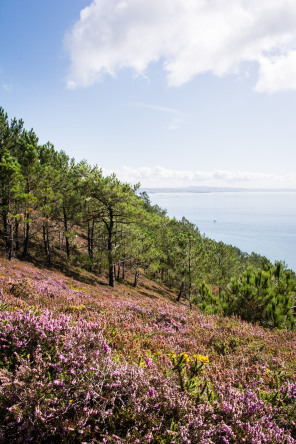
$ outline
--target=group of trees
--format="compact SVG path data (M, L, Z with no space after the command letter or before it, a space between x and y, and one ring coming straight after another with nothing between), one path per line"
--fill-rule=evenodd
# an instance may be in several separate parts
M288 328L294 327L295 323L296 306L295 299L295 280L290 270L285 270L282 264L279 262L272 266L271 264L263 269L253 270L249 268L238 277L232 277L226 289L220 296L214 295L209 286L204 283L200 286L198 294L195 297L197 302L203 310L209 313L218 313L226 315L236 315L247 321L254 322L258 322L262 325L269 328L280 328L284 326Z
M292 325L294 318L292 313L295 288L295 277L281 266L276 273L270 262L264 257L254 254L249 255L232 246L216 242L201 235L197 227L184 218L179 221L167 217L166 211L152 204L146 192L139 193L139 185L132 186L122 182L114 175L104 177L100 169L84 161L77 163L62 151L56 151L52 144L40 145L34 130L26 131L22 120L9 120L4 110L0 107L0 201L2 246L8 258L29 258L33 255L43 256L50 266L57 258L75 263L99 273L107 273L110 286L114 286L117 280L125 280L127 270L132 271L134 277L133 282L136 287L140 275L143 271L150 276L177 290L179 301L184 296L207 311L239 315L247 320L260 321L268 318L268 326Z

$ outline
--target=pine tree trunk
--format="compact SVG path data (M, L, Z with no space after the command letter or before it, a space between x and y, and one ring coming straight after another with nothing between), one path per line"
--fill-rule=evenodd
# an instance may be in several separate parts
M100 255L99 257L98 268L99 266L98 270L99 276L102 272L102 258L103 254L101 248L100 251Z
M110 223L108 227L108 253L109 273L109 285L112 287L116 286L115 285L115 273L113 261L113 227L114 225L112 215L110 217Z
M122 264L122 279L124 282L125 276L125 261L123 261Z
M43 237L44 249L48 265L51 265L51 254L50 250L49 233L48 227L47 225L43 225Z
M16 218L15 223L14 237L15 241L15 252L18 252L19 248L19 222Z
M184 283L182 280L179 292L177 299L177 302L179 302L183 294L184 288Z
M5 244L6 250L9 253L11 247L10 242L9 224L7 214L7 213L3 208L2 212L3 228L3 236Z
M138 283L139 277L139 269L137 268L135 273L134 282L134 287L136 288Z
M65 235L65 239L66 251L67 259L71 258L70 257L70 246L68 236L68 220L65 207L64 206L63 211L64 227Z
M109 264L109 285L114 288L115 286L115 278L114 267L112 263L110 266ZM109 261L110 263L110 260Z
M11 260L12 260L13 256L13 227L11 223L9 223L8 226L8 231L7 229L9 239L8 240L8 259Z
M93 218L90 225L90 221L88 221L88 254L90 259L93 260L93 256L94 238L94 224L95 222Z
M26 257L28 254L29 237L30 227L29 221L28 220L25 226L25 234L24 238L23 247L22 258Z

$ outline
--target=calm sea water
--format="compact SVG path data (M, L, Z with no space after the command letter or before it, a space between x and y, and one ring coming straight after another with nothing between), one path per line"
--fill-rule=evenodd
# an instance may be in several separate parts
M285 261L288 267L296 271L296 192L224 192L202 193L149 193L152 204L157 204L162 208L167 209L168 215L180 219L184 216L198 227L201 233L212 239L233 245L248 253L255 252L265 256L273 262L277 260Z

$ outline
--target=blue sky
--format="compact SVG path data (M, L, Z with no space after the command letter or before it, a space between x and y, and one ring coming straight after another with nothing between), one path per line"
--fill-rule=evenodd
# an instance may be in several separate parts
M10 117L22 118L27 129L33 127L41 143L51 141L57 150L63 150L78 161L84 159L103 168L106 173L114 172L123 180L133 183L140 181L143 186L183 186L198 185L258 187L296 187L296 4L294 0L227 0L227 6L220 0L1 0L0 7L0 103Z

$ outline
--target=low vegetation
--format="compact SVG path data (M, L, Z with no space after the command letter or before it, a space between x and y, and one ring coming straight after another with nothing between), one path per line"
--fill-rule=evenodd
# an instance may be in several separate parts
M295 364L296 332L272 330L241 321L237 318L208 315L172 301L173 293L168 289L143 278L139 288L121 284L111 291L90 273L81 275L81 282L46 269L38 269L24 262L1 260L0 276L1 288L0 409L0 442L46 442L189 443L243 442L256 443L296 443L296 427L295 420L296 398Z
M143 277L138 288L122 283L112 290L89 273L82 273L80 282L56 272L37 268L24 262L1 260L0 275L1 290L0 407L0 442L131 443L242 443L296 443L296 426L295 422L296 394L295 366L296 332L268 329L230 317L204 314L185 303L174 303L172 291Z

